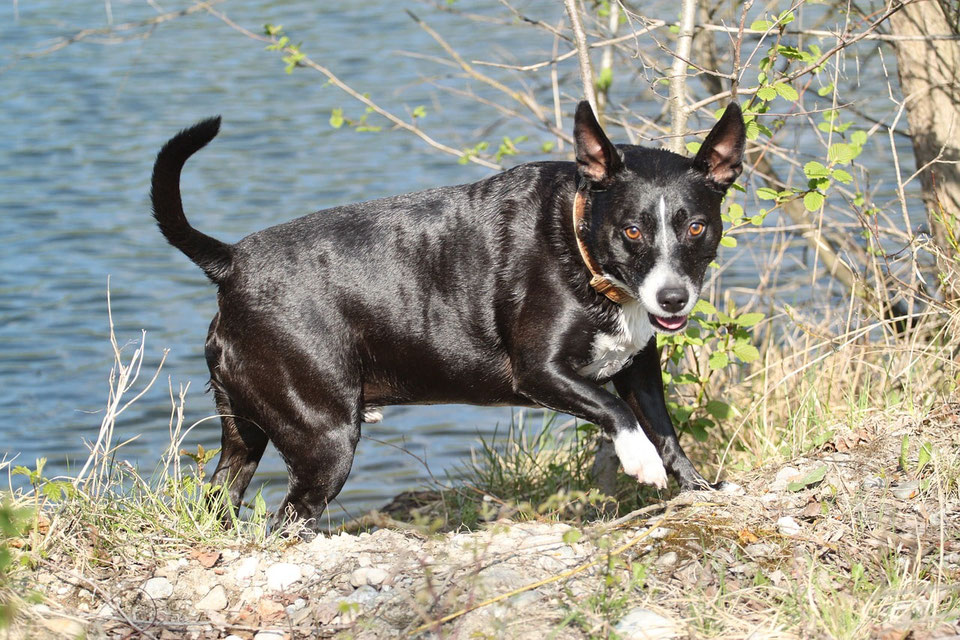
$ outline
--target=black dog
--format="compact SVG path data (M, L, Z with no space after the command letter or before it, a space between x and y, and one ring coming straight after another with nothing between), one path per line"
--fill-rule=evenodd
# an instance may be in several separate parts
M281 453L289 472L289 490L277 515L302 518L317 530L321 513L347 480L363 420L372 421L383 405L446 403L541 406L594 422L612 439L626 474L663 488L669 471L683 490L710 487L683 453L666 410L655 334L683 331L722 233L720 206L725 192L741 171L745 128L739 107L732 102L692 160L667 151L610 143L585 101L575 116L576 162L527 163L473 184L436 189L325 210L257 232L230 246L191 228L182 209L178 179L185 161L218 134L220 118L203 121L172 138L158 154L152 178L153 213L166 239L195 262L218 287L219 312L212 320L205 351L222 426L222 453L212 482L229 488L230 501L237 506L270 439ZM611 379L620 397L602 387Z

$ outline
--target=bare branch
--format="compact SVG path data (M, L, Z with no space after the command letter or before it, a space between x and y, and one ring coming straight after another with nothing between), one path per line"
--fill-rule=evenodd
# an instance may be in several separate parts
M682 0L680 29L677 40L675 55L669 77L669 106L671 121L671 132L674 137L667 147L677 153L683 153L684 145L683 136L685 132L688 114L686 103L686 74L687 62L690 58L697 4L696 0Z
M574 36L578 55L582 84L584 95L590 104L598 120L602 124L601 115L598 106L592 67L589 55L586 36L581 22L576 0L565 0L565 6Z

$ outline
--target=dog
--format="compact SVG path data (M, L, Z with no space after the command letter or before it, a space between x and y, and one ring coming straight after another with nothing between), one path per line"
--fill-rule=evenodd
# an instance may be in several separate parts
M544 407L597 424L611 441L626 475L663 489L670 474L683 490L711 488L682 450L666 407L656 335L684 331L722 234L721 200L742 169L746 130L740 108L731 102L693 159L664 150L611 144L586 101L574 113L575 162L549 161L523 164L472 184L440 188L326 209L252 234L231 245L192 228L183 211L178 178L187 159L217 136L221 118L210 118L180 132L162 147L153 169L151 195L153 214L166 240L189 257L218 288L218 308L204 345L211 385L222 424L222 450L211 484L225 488L232 507L238 506L269 440L277 447L288 469L288 491L275 517L304 520L310 530L318 531L321 514L348 478L363 422L387 405L452 403ZM604 387L611 380L617 394Z

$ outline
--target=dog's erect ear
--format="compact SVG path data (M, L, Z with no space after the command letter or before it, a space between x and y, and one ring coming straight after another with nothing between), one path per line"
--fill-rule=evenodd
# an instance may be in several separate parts
M609 140L604 133L597 120L590 105L587 101L581 101L578 105L575 116L574 135L576 159L578 174L592 184L602 186L622 167L622 154Z
M741 110L737 102L731 102L726 108L724 113L705 139L694 160L694 167L703 172L711 183L725 192L741 173L743 156L745 145L745 127Z

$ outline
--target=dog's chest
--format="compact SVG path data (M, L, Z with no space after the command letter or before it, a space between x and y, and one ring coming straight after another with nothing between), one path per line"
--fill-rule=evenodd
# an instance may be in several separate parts
M599 380L609 378L630 365L634 356L646 346L653 334L653 330L647 313L638 302L630 301L620 308L615 330L611 333L601 331L595 335L592 346L591 360L577 371L583 376Z

